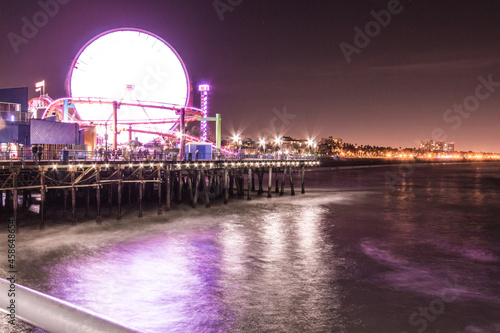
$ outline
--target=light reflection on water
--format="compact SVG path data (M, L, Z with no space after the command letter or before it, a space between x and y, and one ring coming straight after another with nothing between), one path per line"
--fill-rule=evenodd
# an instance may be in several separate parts
M19 235L24 240L27 266L24 280L27 285L149 332L417 332L418 326L412 326L408 321L411 314L446 292L452 291L458 296L435 321L429 324L429 331L494 332L499 323L496 315L500 310L499 264L500 260L498 217L500 213L500 195L496 180L500 166L477 169L465 167L419 167L392 190L385 183L384 168L314 173L309 175L307 196L232 201L228 206L215 206L210 209L182 209L161 217L151 216L140 222L134 218L101 226L83 224L70 229L66 226L49 228L45 233L26 232Z
M92 255L64 261L49 270L52 286L49 294L98 312L120 321L151 332L176 331L248 331L256 328L266 330L328 330L332 327L342 327L337 310L341 305L336 292L325 292L326 285L335 275L336 260L330 260L326 268L325 262L331 248L322 238L321 229L327 209L320 206L309 208L307 203L295 206L284 206L234 203L246 208L253 219L242 219L242 215L227 214L221 220L205 215L204 225L198 228L132 239L94 251ZM175 224L170 228L183 227Z

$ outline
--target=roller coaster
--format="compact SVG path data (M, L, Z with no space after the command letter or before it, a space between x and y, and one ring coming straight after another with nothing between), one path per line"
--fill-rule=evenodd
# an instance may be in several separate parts
M43 95L32 99L28 102L28 108L34 118L36 115L36 111L40 108L45 109L40 119L45 119L56 117L56 121L62 121L74 123L78 123L81 128L92 126L102 126L106 127L111 125L111 131L114 135L115 139L113 143L114 150L118 144L117 134L123 131L155 135L171 140L179 139L180 136L184 137L185 142L201 142L200 138L180 132L181 124L196 121L203 116L203 110L198 108L184 106L161 102L143 101L130 102L116 101L108 98L90 97L82 98L68 97L53 99L47 95ZM168 117L160 119L153 119L149 118L121 120L119 111L122 106L144 109L158 109L175 111L176 117ZM109 105L113 110L112 116L105 120L93 119L81 119L75 106L80 104L93 105ZM166 124L174 124L166 128Z

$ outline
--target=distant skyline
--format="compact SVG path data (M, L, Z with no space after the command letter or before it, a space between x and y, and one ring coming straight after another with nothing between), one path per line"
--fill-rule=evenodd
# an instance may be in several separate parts
M192 80L195 103L199 103L197 85L207 83L211 85L209 100L210 113L222 113L224 137L237 132L253 138L275 134L302 138L335 136L347 142L378 146L417 147L420 140L442 140L456 143L456 149L466 151L500 152L500 45L497 40L500 35L500 3L496 1L367 0L361 1L296 1L192 0L188 1L72 0L25 0L0 3L0 88L28 86L30 97L36 96L34 82L46 80L48 94L55 98L65 96L64 82L72 60L83 45L94 36L109 29L131 27L148 30L160 36L174 47L186 64Z

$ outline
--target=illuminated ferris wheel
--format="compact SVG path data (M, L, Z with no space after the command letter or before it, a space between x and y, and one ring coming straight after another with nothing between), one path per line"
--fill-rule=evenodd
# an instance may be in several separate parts
M103 32L85 44L74 59L66 80L66 88L69 98L59 101L55 101L47 108L46 117L57 108L61 110L64 103L71 105L75 110L71 113L81 123L107 126L114 121L118 132L128 131L133 127L134 132L144 139L147 133L168 133L177 125L179 118L179 110L187 108L190 112L186 121L195 120L200 112L192 107L191 84L185 65L175 50L163 39L149 32L133 28L122 28Z

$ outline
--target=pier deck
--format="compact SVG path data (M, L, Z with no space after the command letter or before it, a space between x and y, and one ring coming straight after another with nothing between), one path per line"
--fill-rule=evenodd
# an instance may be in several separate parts
M143 199L146 192L155 196L158 201L158 214L170 210L172 201L188 203L194 207L201 201L209 208L211 199L220 198L227 204L232 196L246 197L249 201L254 191L260 195L266 192L268 198L272 198L273 177L274 173L275 191L280 196L284 195L287 178L290 185L290 195L295 195L293 174L300 174L301 193L305 193L305 169L318 166L317 160L246 160L159 161L73 161L69 162L51 161L34 162L30 161L13 161L0 163L0 173L1 209L10 211L17 222L20 200L22 208L32 201L32 193L40 194L40 229L45 227L45 206L47 201L63 198L63 215L71 208L71 219L73 224L77 223L77 206L85 207L85 215L88 216L91 199L95 205L95 218L97 223L101 223L103 202L102 197L106 197L108 206L115 206L116 218L121 219L124 194L129 202L137 200L138 217L143 217ZM267 187L264 191L263 178L267 174ZM68 196L72 199L68 207Z

